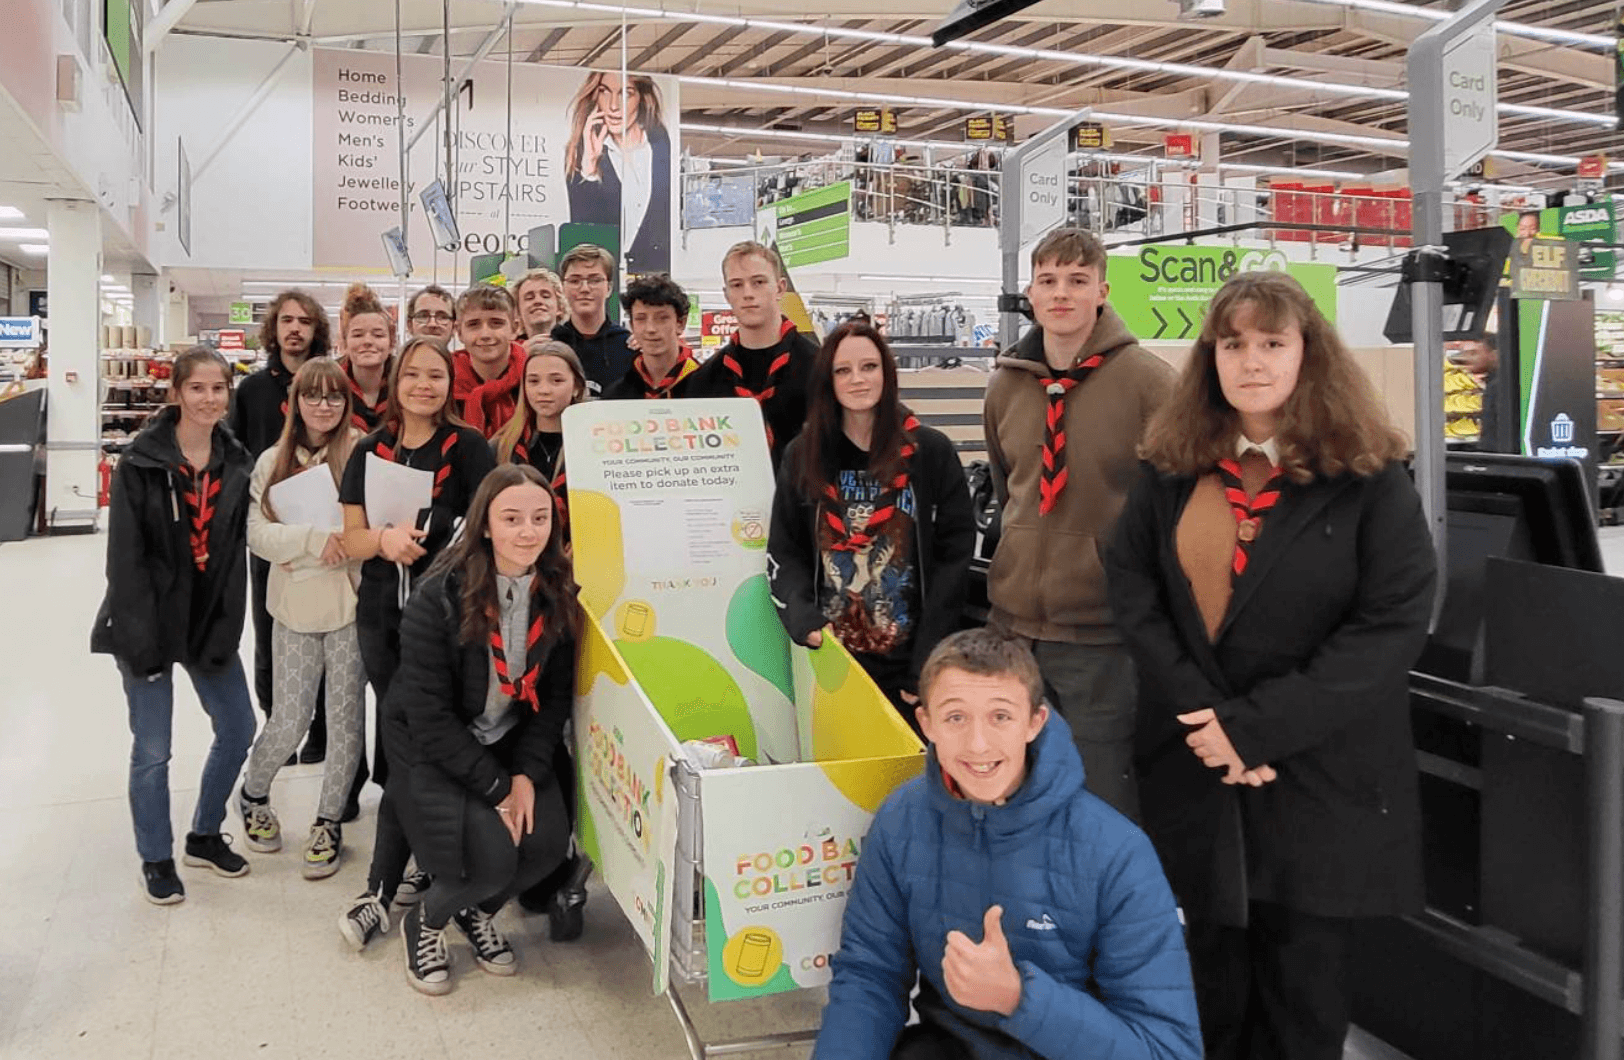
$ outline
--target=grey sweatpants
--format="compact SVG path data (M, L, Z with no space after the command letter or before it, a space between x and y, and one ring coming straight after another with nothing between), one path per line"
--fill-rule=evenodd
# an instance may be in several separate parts
M269 717L250 753L243 790L253 798L265 797L276 774L307 731L314 715L317 691L325 672L326 680L327 750L317 816L335 822L340 819L361 751L365 680L354 622L330 633L307 634L295 632L278 621L273 623L272 640L273 699L278 709Z
M1065 718L1084 763L1087 789L1131 819L1138 821L1138 792L1133 760L1133 742L1137 702L1137 682L1133 661L1125 645L1092 645L1042 640L1031 643L1042 676L1059 701L1053 705Z

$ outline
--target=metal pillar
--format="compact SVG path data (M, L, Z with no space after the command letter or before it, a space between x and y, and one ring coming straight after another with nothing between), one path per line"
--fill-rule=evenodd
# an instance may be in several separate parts
M1624 954L1619 945L1624 936L1624 833L1619 826L1624 817L1624 702L1593 698L1584 700L1585 767L1589 862L1580 1053L1582 1060L1619 1060L1621 1032L1624 1028L1620 1001L1624 988Z
M1411 147L1409 172L1413 195L1413 241L1419 255L1442 255L1443 226L1442 197L1448 174L1445 170L1446 87L1444 83L1444 54L1450 43L1492 19L1505 0L1475 0L1447 20L1436 25L1411 44L1407 59L1409 140ZM1440 574L1447 569L1447 511L1444 466L1443 353L1443 289L1433 270L1423 268L1411 287L1415 392L1415 481L1434 542ZM1434 612L1436 616L1444 594L1439 591Z
M1002 291L1005 299L1019 292L1019 263L1024 197L1021 177L1026 159L1050 146L1058 138L1066 138L1073 127L1092 118L1092 108L1085 108L1052 125L1003 156L1000 169L1000 202L999 241L1002 266ZM1001 349L1013 345L1019 336L1019 321L1017 312L1006 308L1000 303L999 342ZM1061 191L1063 197L1069 192L1063 179Z

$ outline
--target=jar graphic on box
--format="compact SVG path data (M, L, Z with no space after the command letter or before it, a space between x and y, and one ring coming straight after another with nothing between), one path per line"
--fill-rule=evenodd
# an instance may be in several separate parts
M742 986L761 986L778 973L783 959L783 943L775 930L758 924L742 928L730 937L724 946L722 964L729 977Z

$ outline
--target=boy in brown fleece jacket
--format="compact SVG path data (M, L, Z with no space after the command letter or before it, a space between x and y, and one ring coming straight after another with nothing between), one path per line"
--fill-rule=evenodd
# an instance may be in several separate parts
M1096 543L1108 537L1138 472L1137 446L1147 421L1170 392L1174 373L1168 365L1142 348L1107 303L1106 249L1091 233L1066 227L1047 235L1032 251L1032 278L1027 290L1037 326L997 358L984 403L984 426L994 484L1002 506L1002 531L989 574L991 625L1030 640L1044 677L1083 757L1088 788L1130 817L1136 817L1138 795L1131 761L1137 689L1133 667L1110 610Z

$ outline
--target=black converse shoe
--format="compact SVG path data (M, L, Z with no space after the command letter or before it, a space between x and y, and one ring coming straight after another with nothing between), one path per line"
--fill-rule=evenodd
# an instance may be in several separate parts
M185 896L184 887L176 872L173 859L165 859L157 862L143 862L142 868L143 884L143 891L148 901L160 905L174 904L183 901Z
M189 832L185 841L184 863L189 866L209 868L219 875L232 878L246 875L249 871L248 861L231 850L228 838L218 833L205 835Z
M432 884L433 876L418 868L404 877L398 887L395 896L395 904L399 906L409 906L417 903L426 895Z
M584 932L584 906L587 900L586 883L594 868L592 861L583 854L577 854L573 871L552 898L547 910L549 921L549 936L552 941L559 942L576 941Z
M516 956L511 946L494 924L494 916L476 907L455 914L453 920L472 945L477 963L488 973L501 976L511 976L517 972Z
M390 922L387 907L378 896L370 892L364 892L355 899L341 916L339 920L340 931L356 950L361 950L374 938L389 930Z
M450 960L445 928L434 929L424 924L422 905L411 907L405 918L402 934L405 951L407 976L413 987L423 993L438 996L450 992L453 986L450 976Z

